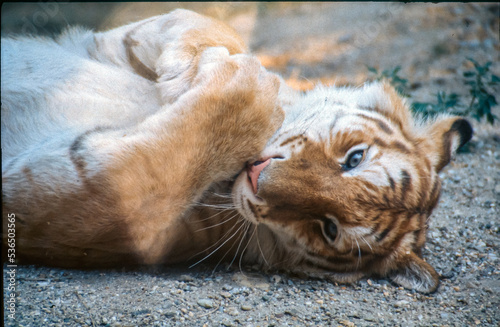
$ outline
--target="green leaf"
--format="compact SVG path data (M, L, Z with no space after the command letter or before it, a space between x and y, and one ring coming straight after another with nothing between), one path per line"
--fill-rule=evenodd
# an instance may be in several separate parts
M467 71L463 73L463 76L467 78L475 76L475 72L471 71Z
M497 117L494 115L490 113L488 113L487 116L487 121L492 125L493 125L495 120Z
M480 93L477 89L473 88L469 90L469 93L474 97L480 97Z
M466 59L471 62L475 65L478 65L478 63L473 59L469 57L466 58Z
M376 68L369 66L367 66L368 71L374 74L378 74L378 70Z
M493 74L491 76L491 81L492 83L496 83L500 82L500 77L497 76Z
M498 104L495 97L492 95L488 95L487 99L486 100L490 106L491 107L493 107L497 105Z
M426 112L428 107L432 105L429 103L414 102L413 104L412 102L412 110L416 112Z
M478 117L482 117L486 113L489 111L489 106L488 108L486 103L485 105L485 102L480 100L479 103L477 103L475 107Z
M479 70L481 67L478 62L471 58L468 58L466 59L473 63L474 66L476 70Z
M460 98L458 94L455 93L451 93L446 99L445 104L446 108L452 108L460 104Z
M478 88L478 92L482 94L488 94L487 90L482 86L481 86L479 87Z

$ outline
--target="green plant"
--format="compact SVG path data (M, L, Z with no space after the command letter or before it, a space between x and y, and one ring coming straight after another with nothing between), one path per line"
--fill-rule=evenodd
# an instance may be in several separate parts
M411 108L413 112L421 115L425 118L434 116L440 113L449 113L454 115L467 116L471 116L480 121L484 116L490 124L494 124L496 117L490 110L498 104L491 88L499 84L500 78L490 72L491 61L482 66L476 61L470 58L466 58L474 65L474 70L463 72L464 84L468 86L471 98L469 104L465 105L462 101L461 97L456 93L448 94L442 91L436 93L436 102L413 102ZM388 80L391 85L396 89L399 94L406 97L412 97L406 92L408 80L399 76L400 65L393 69L388 69L381 72L372 67L367 67L370 72L376 75L375 79L379 81L383 79Z
M398 74L402 66L398 66L392 69L387 69L380 72L374 67L367 66L367 69L372 73L376 75L375 78L376 81L386 80L390 82L390 83L396 90L400 95L406 97L410 97L406 90L407 90L407 86L408 80L398 75Z
M437 103L414 102L411 104L411 108L414 113L420 114L425 118L434 116L440 113L448 113L456 115L464 116L463 112L457 109L461 104L461 100L459 95L455 93L447 94L444 92L438 92L436 95L437 99Z
M487 120L492 125L497 117L491 113L491 108L498 104L494 95L490 94L491 88L489 87L497 85L500 81L499 77L489 72L489 68L492 62L488 62L482 66L469 57L468 60L472 62L475 68L475 70L463 72L463 75L465 79L465 84L470 86L469 94L470 94L472 98L468 108L465 114L470 114L479 121L485 115Z

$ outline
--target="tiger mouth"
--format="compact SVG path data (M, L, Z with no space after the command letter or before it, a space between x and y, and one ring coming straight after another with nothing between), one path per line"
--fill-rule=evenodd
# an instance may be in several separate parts
M257 195L258 191L258 180L262 171L271 163L271 160L278 159L284 159L284 156L270 156L258 160L248 164L246 168L247 179L250 185L252 191L254 195L255 195L260 199Z
M267 158L269 159L264 159L256 161L253 163L248 165L246 169L247 173L247 178L250 184L252 190L255 195L257 194L258 190L258 179L263 169L269 165L271 161L271 158Z

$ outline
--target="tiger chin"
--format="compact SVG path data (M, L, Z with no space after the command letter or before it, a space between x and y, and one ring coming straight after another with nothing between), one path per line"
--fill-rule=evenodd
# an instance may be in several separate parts
M430 215L438 203L441 185L438 174L451 160L456 150L472 138L472 127L465 119L445 115L426 121L413 117L403 99L387 84L374 83L358 88L319 87L304 94L289 88L280 77L264 69L235 32L219 22L186 10L178 10L105 32L70 29L55 39L25 37L2 38L2 63L1 74L2 117L3 245L7 245L8 218L15 216L17 260L21 263L35 263L65 267L99 267L132 264L169 264L226 261L348 283L373 275L387 278L404 287L422 292L436 291L440 276L422 257Z

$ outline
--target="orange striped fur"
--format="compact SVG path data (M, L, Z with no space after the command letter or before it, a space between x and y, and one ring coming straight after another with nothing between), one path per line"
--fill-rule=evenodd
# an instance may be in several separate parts
M422 257L429 217L438 202L441 184L437 175L458 148L470 139L473 130L465 120L448 116L425 122L413 118L404 102L389 85L373 83L357 89L318 86L304 95L288 88L281 78L265 70L233 31L221 23L185 10L179 10L103 33L69 30L56 40L36 38L2 39L2 163L4 242L8 215L16 214L16 246L19 261L70 267L97 267L130 264L162 264L230 261L293 272L303 275L328 278L340 282L351 282L373 274L389 278L398 284L424 292L433 292L438 284L438 274Z

